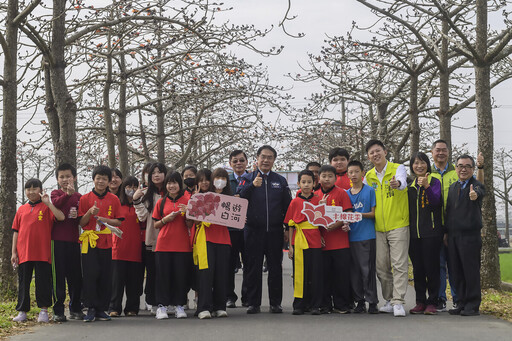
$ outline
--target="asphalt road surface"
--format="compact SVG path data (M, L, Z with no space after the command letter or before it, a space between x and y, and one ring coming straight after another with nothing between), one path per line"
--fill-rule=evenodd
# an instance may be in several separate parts
M144 340L148 341L167 340L235 340L239 341L258 340L440 340L477 340L481 341L512 340L512 324L493 317L483 315L474 317L451 316L445 312L435 316L411 315L407 313L406 317L394 317L390 314L348 314L344 315L336 314L314 316L307 314L300 316L292 316L292 293L291 262L286 256L283 262L284 272L284 285L283 314L272 314L268 312L268 299L266 287L266 274L263 278L264 282L262 313L254 315L246 315L246 308L239 307L227 310L230 317L201 320L193 316L194 310L187 311L189 318L179 320L173 317L166 320L157 320L143 309L138 317L121 317L106 321L98 321L91 323L71 320L65 323L38 326L24 334L13 336L10 340L63 340L67 341L90 340L124 340ZM408 286L406 312L414 306L414 288ZM242 275L237 273L237 292L239 292ZM379 307L384 303L380 300Z

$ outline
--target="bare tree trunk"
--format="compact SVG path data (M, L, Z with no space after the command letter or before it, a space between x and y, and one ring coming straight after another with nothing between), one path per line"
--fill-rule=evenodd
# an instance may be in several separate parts
M107 73L106 80L104 85L103 94L103 105L104 109L103 113L104 117L105 129L106 140L108 155L108 166L112 168L116 168L115 143L115 139L113 126L112 113L110 106L110 91L112 83L112 56L108 54L107 59ZM110 32L108 35L108 50L111 51L111 42L112 38Z
M496 220L496 212L494 192L494 180L492 176L485 178L485 185L488 193L483 200L482 214L483 226L481 280L483 288L491 288L500 289L501 285ZM485 159L485 166L484 170L486 174L493 174L494 154L494 138L491 97L490 88L490 66L482 61L475 61L475 93L478 129L478 150L482 152ZM476 0L476 7L477 16L476 23L476 50L479 56L483 59L487 52L487 40L488 36L487 17L487 0Z
M119 112L118 119L119 117L118 128L118 141L119 163L122 174L133 174L129 171L128 152L127 144L126 127L126 121L127 117L126 108L126 93L127 89L125 67L125 56L121 54L120 58L120 62L121 76L120 83L119 106Z
M70 94L67 87L65 70L66 66L65 57L65 36L66 32L65 21L65 15L67 2L64 0L53 0L52 38L50 50L53 57L49 67L51 89L56 112L58 113L59 135L55 150L56 165L66 162L76 165L76 104Z
M508 200L509 200L508 194L505 194L505 198L506 200L504 201L505 205L505 238L508 245L510 243L509 228L509 204ZM505 186L507 186L506 180L505 182Z
M378 111L378 137L383 143L386 139L387 131L387 120L386 118L387 114L387 110L389 103L387 102L380 102L377 107Z
M441 60L442 66L439 70L440 79L439 80L440 95L439 120L440 138L446 141L450 150L451 150L451 113L449 113L450 99L449 79L450 75L448 67L448 42L447 35L449 31L449 26L445 19L443 20L442 27L443 36L441 46ZM451 152L449 157L451 158Z
M14 296L16 292L16 278L11 264L12 236L12 224L16 210L17 169L16 154L17 123L17 43L18 27L13 21L17 14L18 10L18 0L9 0L7 10L5 41L3 47L4 51L3 98L3 113L1 147L1 164L0 211L1 236L0 241L0 294L5 295Z
M419 151L420 135L419 113L418 106L418 76L415 74L411 75L410 98L409 108L410 130L411 134L410 145L410 151L411 155Z

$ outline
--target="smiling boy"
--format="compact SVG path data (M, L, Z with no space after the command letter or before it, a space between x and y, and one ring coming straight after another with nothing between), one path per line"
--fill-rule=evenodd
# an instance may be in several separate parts
M104 165L95 167L92 174L94 189L80 198L78 213L80 225L84 231L79 238L82 243L83 294L84 304L88 311L84 318L84 322L92 322L97 318L101 320L110 320L110 316L105 313L108 308L111 296L112 256L112 238L110 230L103 223L118 227L123 219L120 215L121 206L119 199L113 194L108 191L108 185L111 181L112 173L110 168Z

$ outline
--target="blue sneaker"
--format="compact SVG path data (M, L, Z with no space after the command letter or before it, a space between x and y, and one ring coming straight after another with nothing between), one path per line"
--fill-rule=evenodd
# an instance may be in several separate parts
M96 318L101 321L110 321L111 319L111 317L103 311L98 311L100 312L96 312Z
M87 313L83 319L84 322L94 322L96 318L96 312L94 308L89 308Z

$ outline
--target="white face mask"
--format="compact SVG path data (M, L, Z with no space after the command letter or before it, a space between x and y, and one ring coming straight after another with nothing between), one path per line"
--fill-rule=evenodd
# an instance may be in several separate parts
M228 182L224 179L215 179L214 182L214 187L219 190L221 190L225 188L227 183Z
M132 189L125 188L125 194L129 197L133 197L135 191L136 190Z

